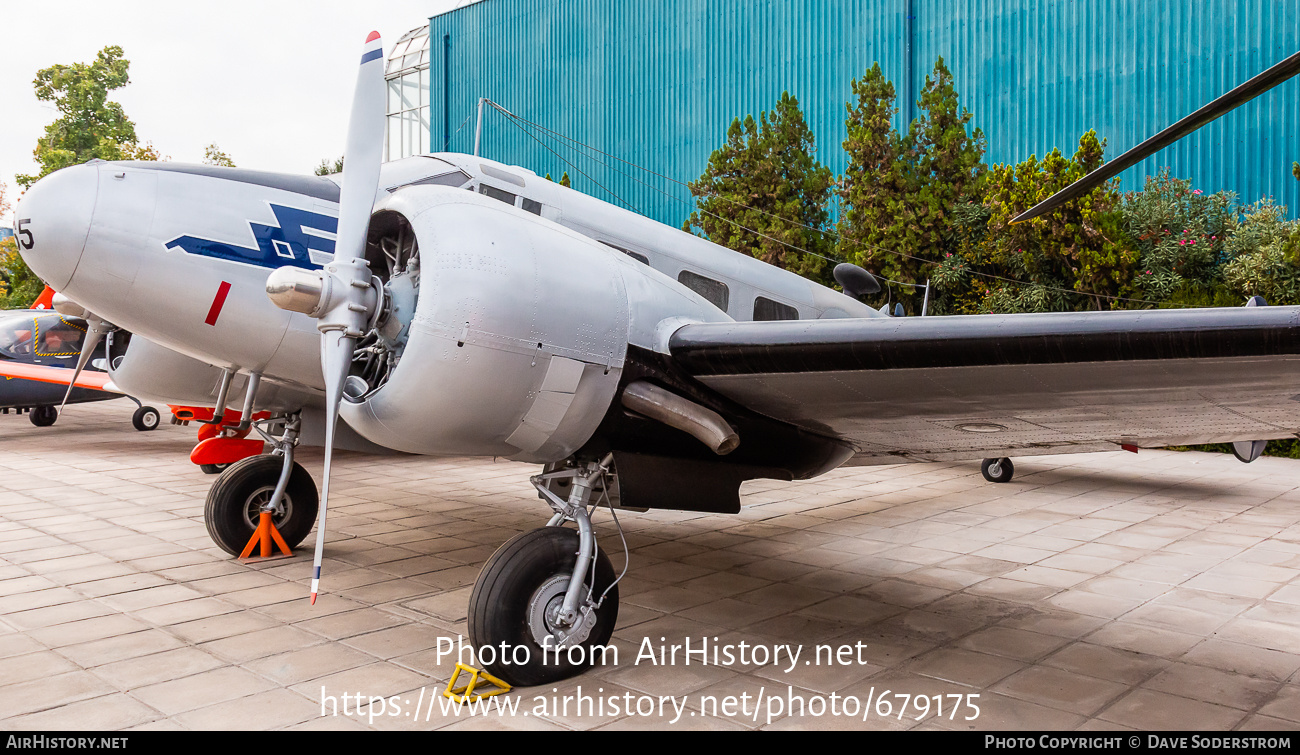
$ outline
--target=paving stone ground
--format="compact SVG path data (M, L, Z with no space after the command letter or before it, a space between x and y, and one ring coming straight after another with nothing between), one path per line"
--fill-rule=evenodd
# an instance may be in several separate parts
M739 516L626 512L620 517L632 555L613 643L620 660L558 685L514 691L495 700L520 706L514 715L434 706L455 662L436 651L465 633L469 589L484 559L514 534L542 525L548 514L526 480L536 467L492 460L342 455L337 464L321 599L308 605L309 547L291 560L241 565L211 543L201 514L211 480L188 462L194 427L134 432L128 402L72 406L53 428L34 428L25 417L0 416L0 729L876 729L1127 729L1298 730L1300 719L1300 462L1266 457L1248 466L1222 455L1152 451L1016 459L1016 478L1005 486L986 483L974 463L848 468L802 483L747 482ZM733 646L801 646L803 655L720 665L635 663L642 645L680 645L687 638ZM625 560L608 514L599 515L598 533L617 570ZM818 649L851 648L849 664L810 663ZM384 707L356 714L357 696L385 698ZM318 477L321 454L309 448L300 459Z

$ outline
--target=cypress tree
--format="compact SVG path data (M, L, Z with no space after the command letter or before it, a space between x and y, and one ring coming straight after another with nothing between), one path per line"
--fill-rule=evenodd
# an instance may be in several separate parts
M684 225L684 230L697 231L713 242L816 280L825 281L829 268L824 257L832 248L824 232L828 225L827 203L832 183L832 173L816 159L814 138L794 97L785 92L771 112L763 111L757 121L752 116L732 121L725 143L710 156L708 166L699 179L689 185L697 207Z
M846 140L842 143L847 155L847 166L837 188L842 210L838 225L839 257L880 273L887 278L898 279L906 275L906 260L893 252L913 250L917 247L916 227L910 220L910 194L914 193L914 175L903 155L903 140L891 124L897 110L894 85L884 77L878 62L859 79L852 80L855 102L846 104Z
M896 112L894 86L883 77L878 64L852 84L856 102L848 107L846 151L850 160L841 184L841 256L881 273L885 278L912 284L924 283L938 263L968 244L967 220L960 210L981 202L986 169L983 163L984 139L981 130L966 131L973 116L960 106L952 75L939 57L916 102L920 113L901 138L890 124ZM923 289L899 286L892 291L893 297L902 301L909 312L919 313ZM946 304L935 301L940 312Z
M980 128L967 129L973 116L960 105L951 74L940 56L920 93L917 103L920 115L914 120L904 141L904 155L912 162L915 178L908 199L913 255L929 261L939 262L962 250L968 231L958 211L982 201L987 169L983 162L986 141ZM922 284L935 267L915 260L906 260L900 281ZM899 293L913 312L919 310L921 289L905 289ZM938 311L943 312L944 302L940 301Z

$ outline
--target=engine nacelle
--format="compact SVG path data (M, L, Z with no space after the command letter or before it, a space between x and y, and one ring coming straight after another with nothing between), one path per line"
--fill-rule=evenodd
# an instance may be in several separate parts
M376 212L398 212L414 232L419 246L419 290L404 350L385 382L357 400L344 400L340 415L349 425L374 443L407 452L448 455L492 455L533 462L549 462L567 458L595 432L617 391L631 332L653 332L644 319L667 316L628 299L630 287L640 300L647 288L659 288L669 313L713 321L708 304L655 271L581 235L478 194L439 187L407 187L376 205Z

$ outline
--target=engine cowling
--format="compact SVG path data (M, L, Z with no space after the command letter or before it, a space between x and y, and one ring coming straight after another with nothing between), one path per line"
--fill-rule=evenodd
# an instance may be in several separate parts
M344 400L340 415L350 426L375 443L407 452L448 455L495 455L534 463L566 459L592 435L617 393L631 333L653 332L653 324L670 314L717 320L705 302L683 295L673 281L604 246L557 225L473 193L436 187L409 187L378 203L376 213L398 213L415 235L419 250L418 293L397 364L379 385ZM667 311L629 301L629 287L641 300L646 289L659 287L668 295Z

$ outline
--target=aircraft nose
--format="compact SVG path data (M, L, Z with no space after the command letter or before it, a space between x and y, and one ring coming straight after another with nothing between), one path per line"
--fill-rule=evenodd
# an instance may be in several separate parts
M98 192L98 164L88 163L59 170L41 179L23 195L15 211L15 233L21 255L30 268L55 290L62 290L68 285L81 258L91 226Z

